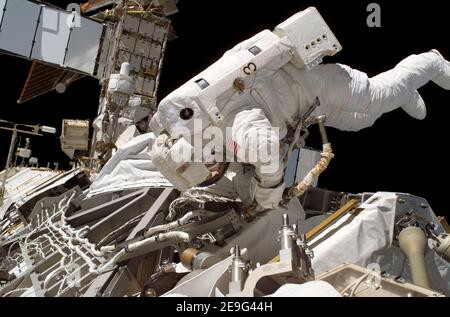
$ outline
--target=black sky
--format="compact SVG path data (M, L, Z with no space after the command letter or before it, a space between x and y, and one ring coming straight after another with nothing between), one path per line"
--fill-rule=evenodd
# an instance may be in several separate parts
M326 62L338 62L366 72L371 76L391 68L408 55L436 48L450 59L449 26L449 2L432 0L424 2L414 1L375 1L381 5L381 28L370 28L366 25L367 5L373 1L358 0L350 1L311 1L289 0L268 1L246 0L236 1L180 0L179 5L180 11L173 19L178 38L169 44L161 83L160 96L163 97L218 59L225 51L241 41L266 28L271 29L293 14L310 6L316 6L329 24L344 47L343 51ZM321 186L340 191L360 192L367 191L386 191L405 192L424 197L428 200L437 214L449 214L446 200L447 192L446 184L450 173L446 151L448 133L450 93L431 83L419 91L428 105L428 117L422 122L408 117L401 109L385 115L371 128L355 133L330 130L330 137L336 153L336 158L321 178ZM0 56L2 74L0 118L19 122L52 125L60 129L62 118L93 119L97 110L99 87L95 79L84 79L70 87L64 96L52 93L22 105L15 104L31 63L8 56ZM57 136L32 139L34 154L40 157L42 166L48 161L60 161L66 168L68 163L60 149ZM0 136L1 161L4 165L10 135L2 132ZM64 7L71 1L48 1ZM311 145L319 145L313 137Z

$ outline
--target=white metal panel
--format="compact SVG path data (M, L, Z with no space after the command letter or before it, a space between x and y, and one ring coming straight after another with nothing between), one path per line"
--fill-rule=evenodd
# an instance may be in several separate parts
M142 63L142 68L144 72L145 75L150 76L148 75L153 75L152 71L153 69L153 61L151 59L143 58Z
M2 21L2 26L0 34L0 49L19 55L26 57L30 56L41 10L41 5L40 5L23 0L8 0L6 3L6 9Z
M130 64L130 68L132 72L139 73L139 72L141 68L142 61L142 57L138 55L133 54L131 55Z
M58 176L58 174L52 171L42 170L36 170L28 168L24 168L17 173L7 179L6 186L5 190L6 190L5 202L3 206L0 207L0 220L3 219L6 212L12 204L16 204L17 206L21 206L20 202L21 198L25 200L30 199L30 194L37 188L43 184Z
M142 77L136 77L135 88L136 92L139 94L143 94L144 78Z
M145 40L138 40L136 43L135 49L135 53L142 56L147 57L149 56L150 52L151 44L149 41Z
M154 33L153 36L153 40L159 42L159 43L163 43L165 37L167 33L167 29L162 27L158 25L155 25Z
M155 22L142 20L140 24L139 31L139 33L145 37L150 38L152 38L154 33L155 25L154 23Z
M135 33L137 33L139 29L140 22L140 18L134 16L128 15L126 15L124 19L123 25L123 29L128 32Z
M116 67L120 69L120 66L125 62L130 62L131 58L131 53L127 51L123 50L119 50L118 54L118 58Z
M35 43L31 57L33 59L59 65L63 65L66 53L66 50L71 30L70 28L73 17L69 12L63 11L48 7L43 7L39 26L36 33Z
M150 58L151 58L158 62L161 58L162 52L162 48L158 43L154 42L151 47L151 49Z
M65 64L67 67L81 71L92 75L95 71L96 61L100 49L101 39L103 32L103 25L94 21L85 18L81 18L81 27L77 27L73 28L70 38L68 48Z
M120 47L125 50L132 52L134 52L134 49L136 45L136 38L129 35L122 35L120 41Z

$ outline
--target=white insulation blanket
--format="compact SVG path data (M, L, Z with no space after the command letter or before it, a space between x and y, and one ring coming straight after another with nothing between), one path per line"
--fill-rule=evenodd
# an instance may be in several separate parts
M143 187L173 187L161 174L153 164L150 156L155 137L153 133L149 133L138 136L132 139L120 148L107 163L97 177L94 178L93 182L88 195L93 196L102 193L123 189L133 189Z

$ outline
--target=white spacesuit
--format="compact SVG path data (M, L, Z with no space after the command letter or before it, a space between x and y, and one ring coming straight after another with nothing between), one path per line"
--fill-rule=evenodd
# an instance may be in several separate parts
M231 138L224 137L223 143L229 152L236 152L236 149L259 143L255 138L263 136L269 144L279 148L283 147L283 140L314 102L318 98L321 105L313 111L313 116L326 115L326 126L348 131L357 131L371 126L383 114L401 107L414 118L423 119L426 115L426 106L417 90L431 80L446 90L450 90L450 64L435 50L425 53L408 57L391 70L371 78L364 73L341 64L328 64L315 66L310 69L300 68L292 62L276 63L285 57L282 53L279 59L271 62L249 80L241 80L237 78L233 81L234 93L227 92L215 97L214 106L220 110L219 121L205 114L205 107L201 105L202 97L198 97L206 87L216 80L211 74L225 73L229 70L228 65L232 64L255 47L255 43L260 43L273 36L271 32L264 31L227 52L219 61L165 98L160 104L158 111L150 126L157 136L163 132L175 138L177 128L183 127L192 130L194 119L201 120L204 129L212 125L218 127L223 131L231 128ZM283 176L285 164L281 162L276 170L263 171L268 158L261 157L256 161L248 161L245 156L240 158L240 164L252 164L255 169L250 188L250 196L263 209L272 209L277 208L284 192ZM177 172L175 168L162 168L162 172L170 181ZM245 63L244 72L257 68L257 63ZM165 160L155 155L156 166L167 165ZM222 88L219 84L210 89L215 93ZM282 161L282 155L277 154L271 159ZM191 173L184 177L189 180L196 177ZM268 133L277 127L277 133ZM177 186L176 180L173 185L186 189L183 185Z

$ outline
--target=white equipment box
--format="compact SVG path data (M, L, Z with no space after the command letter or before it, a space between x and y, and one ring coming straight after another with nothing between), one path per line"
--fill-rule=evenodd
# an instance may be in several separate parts
M75 151L81 151L88 150L89 142L89 121L75 120L64 120L62 126L62 134L60 138L61 142L61 146L64 153L72 159L74 158Z
M311 68L321 63L324 56L332 56L343 49L341 45L316 8L312 7L298 13L276 27L274 31L280 38L286 37L294 48L294 57L291 62L299 68Z
M275 28L273 32L266 30L261 32L250 39L240 44L225 54L223 58L200 74L194 81L200 88L196 100L203 112L208 115L211 121L216 124L223 120L222 111L225 103L236 94L241 94L251 89L256 77L271 76L273 73L290 62L299 68L310 69L322 62L322 58L326 56L333 56L342 49L340 44L318 11L313 6L303 11L296 14Z

